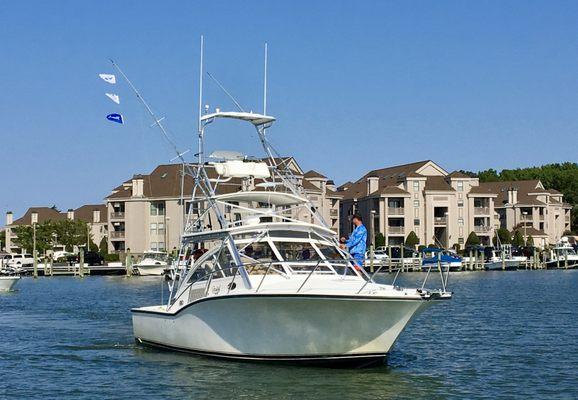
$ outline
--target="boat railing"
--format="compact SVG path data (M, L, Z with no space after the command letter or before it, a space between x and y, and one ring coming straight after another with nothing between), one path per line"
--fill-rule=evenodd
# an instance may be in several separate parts
M429 265L426 271L426 275L421 284L420 290L423 291L424 290L429 278L432 271L436 271L436 269L439 273L441 284L441 289L444 294L447 290L447 284L449 276L449 264L447 263L438 262L437 264L433 263ZM381 271L384 267L384 265L380 265L378 269L373 272L356 293L359 294L370 284L374 284L376 283L374 279ZM392 286L396 286L396 283L401 272L405 271L407 269L403 266L399 266L391 269L391 273L395 273L394 277L390 285ZM390 271L388 268L388 274Z
M309 266L313 267L297 290L297 293L301 291L312 275L316 273L324 274L328 271L319 271L320 267L324 267L330 264L336 275L345 275L352 266L350 261L341 259L337 260L321 259L309 262L295 261L297 262L272 260L270 261L259 261L252 263L244 263L243 266L249 275L262 275L258 285L255 289L256 294L262 287L265 280L272 272L289 279L288 275L283 269L283 264L297 264L303 266ZM227 294L235 287L233 284L239 272L240 266L233 265L229 267L206 271L195 279L188 282L176 299L172 302L177 302L181 297L197 283L205 280L208 282L203 287L203 297L208 295L213 280L218 273L219 278L231 277L231 281L227 286ZM335 268L338 267L344 267L343 274ZM307 271L297 271L298 274Z

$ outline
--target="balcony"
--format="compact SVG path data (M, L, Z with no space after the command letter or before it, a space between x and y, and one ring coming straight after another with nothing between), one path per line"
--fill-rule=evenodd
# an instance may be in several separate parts
M533 216L532 214L526 215L521 214L520 219L521 221L532 222L533 220Z
M441 216L439 217L434 217L434 225L446 225L447 223L447 217L445 216Z
M388 226L387 234L404 234L404 226Z
M121 239L125 237L125 231L112 231L108 234L110 234L111 239Z
M404 215L405 213L404 208L402 207L388 207L388 211L387 209L388 215Z
M477 234L487 234L491 231L491 227L490 226L478 225L474 225L474 232Z
M123 212L111 212L110 214L110 218L113 219L124 219L125 215L125 214L124 210Z
M490 215L490 208L488 207L474 207L474 215Z

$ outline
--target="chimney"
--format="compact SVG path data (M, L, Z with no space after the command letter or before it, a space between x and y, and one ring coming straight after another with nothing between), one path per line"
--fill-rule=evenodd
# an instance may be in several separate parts
M518 202L518 192L517 188L513 188L512 191L512 204L517 204Z
M72 220L74 219L74 210L72 209L68 209L67 212L67 219Z
M99 223L100 221L100 210L93 210L93 223Z
M142 176L143 175L135 175L132 180L132 197L143 197L144 195L144 180Z
M367 178L367 193L368 195L378 190L379 179L380 178L371 176Z
M38 223L38 213L35 211L34 210L31 214L31 224L35 224Z
M10 211L9 210L6 214L6 225L12 225L13 221L13 213Z

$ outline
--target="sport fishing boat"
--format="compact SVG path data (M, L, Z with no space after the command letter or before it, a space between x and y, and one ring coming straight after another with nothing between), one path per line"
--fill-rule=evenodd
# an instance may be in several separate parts
M382 363L402 331L415 316L436 301L450 299L453 294L446 289L447 277L440 273L441 289L431 290L425 288L427 277L419 287L404 288L391 284L378 283L362 269L356 267L350 255L340 247L336 233L329 229L316 209L306 196L286 158L280 157L269 143L266 133L276 119L263 111L263 114L242 111L205 113L199 116L199 149L196 163L182 165L195 180L178 256L170 272L168 299L165 303L132 309L134 335L137 343L160 348L227 359L365 366ZM223 119L245 122L254 127L266 158L251 158L229 151L205 155L205 130L208 125ZM161 131L164 127L151 112Z
M169 266L167 253L160 251L152 251L145 252L141 261L133 265L133 269L135 270L138 275L145 276L160 276L165 274L165 271Z
M546 269L554 269L558 268L563 269L571 269L578 268L578 255L573 247L569 244L564 242L560 242L551 250L549 259L546 263Z

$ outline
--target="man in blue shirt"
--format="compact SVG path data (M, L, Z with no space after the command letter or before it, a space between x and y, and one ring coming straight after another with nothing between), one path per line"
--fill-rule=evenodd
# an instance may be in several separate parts
M363 224L362 217L358 214L353 214L352 221L355 227L349 238L342 246L344 249L346 246L350 254L356 262L356 266L362 267L364 264L366 248L367 238L367 230Z

